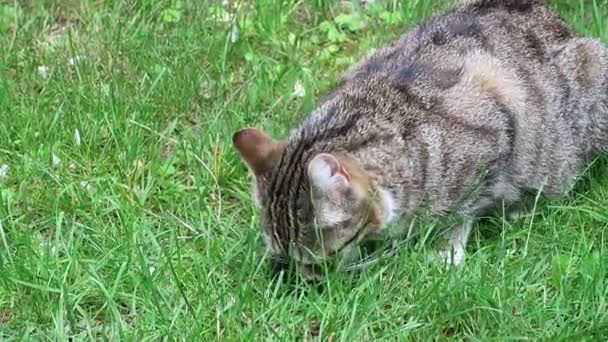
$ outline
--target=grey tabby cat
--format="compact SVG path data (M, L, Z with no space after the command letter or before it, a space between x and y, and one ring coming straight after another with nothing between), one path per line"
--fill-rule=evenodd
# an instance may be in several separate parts
M548 196L558 197L567 193L584 170L586 162L594 155L608 150L608 50L598 40L578 37L540 0L478 0L465 3L443 15L418 24L402 37L370 55L345 73L341 82L307 119L284 140L275 140L256 128L245 128L234 134L233 143L253 175L254 197L262 212L263 238L272 256L296 261L305 275L314 276L314 265L320 262L351 261L362 241L400 234L386 227L397 217L408 223L424 207L435 215L455 214L459 221L446 234L447 246L440 252L447 262L458 264L464 260L465 248L474 220L497 203L513 204L522 200L524 193L541 191ZM399 224L400 230L407 230L409 224Z

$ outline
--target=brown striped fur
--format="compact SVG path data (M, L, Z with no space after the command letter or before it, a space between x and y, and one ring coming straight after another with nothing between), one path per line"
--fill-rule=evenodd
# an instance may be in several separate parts
M434 215L457 214L463 221L446 234L449 244L444 256L457 263L462 260L472 221L487 208L499 202L517 203L525 192L542 190L550 196L561 196L569 191L592 155L608 150L608 50L598 40L578 37L539 0L480 0L470 1L442 16L420 23L399 39L373 53L347 71L339 85L282 144L253 129L242 130L235 135L235 145L252 172L263 219L263 235L271 254L297 259L304 267L330 257L350 259L359 242L387 234L386 223L397 214L406 220L417 214L424 202ZM466 192L481 174L482 180L472 192Z

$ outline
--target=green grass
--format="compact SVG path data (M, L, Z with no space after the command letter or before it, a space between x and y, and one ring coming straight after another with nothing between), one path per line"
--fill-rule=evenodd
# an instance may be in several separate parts
M355 279L343 274L332 274L324 292L306 291L291 294L269 281L245 169L230 146L231 133L241 126L258 125L280 136L315 106L315 101L329 90L341 71L365 52L405 31L413 22L434 12L429 0L387 1L385 6L360 8L323 0L298 1L264 0L222 6L220 1L45 1L7 1L0 4L0 168L9 173L0 179L0 340L135 339L243 340L262 339L309 339L318 334L322 340L429 339L503 339L600 340L608 335L608 160L598 160L571 196L560 201L540 203L533 217L512 221L498 217L482 222L470 245L467 264L463 268L445 270L427 260L424 245L418 245L367 270ZM608 38L608 10L603 2L560 0L553 4L584 35ZM293 93L297 82L305 87L304 97ZM336 29L336 21L354 32ZM48 68L46 78L38 71L41 66ZM67 59L80 56L72 66Z

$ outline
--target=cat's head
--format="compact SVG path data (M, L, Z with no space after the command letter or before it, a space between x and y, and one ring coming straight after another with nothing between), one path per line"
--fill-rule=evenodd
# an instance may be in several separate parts
M373 186L369 177L356 161L344 154L328 153L308 149L303 143L292 144L274 139L257 129L247 128L234 133L233 144L252 174L254 201L261 210L262 224L262 235L271 256L275 259L283 262L294 261L305 277L318 279L321 275L316 266L322 263L342 263L352 261L356 253L359 243L377 233L382 225L381 210L375 199Z

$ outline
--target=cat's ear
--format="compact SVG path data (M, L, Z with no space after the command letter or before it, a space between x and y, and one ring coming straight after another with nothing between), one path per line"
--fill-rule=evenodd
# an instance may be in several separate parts
M308 175L309 181L313 189L319 193L336 196L342 194L351 188L351 176L345 167L337 158L330 154L323 153L316 156L309 162L308 169Z
M279 159L283 149L283 143L272 138L260 130L253 128L245 128L236 132L232 137L233 144L243 160L255 175L259 175L273 166Z

